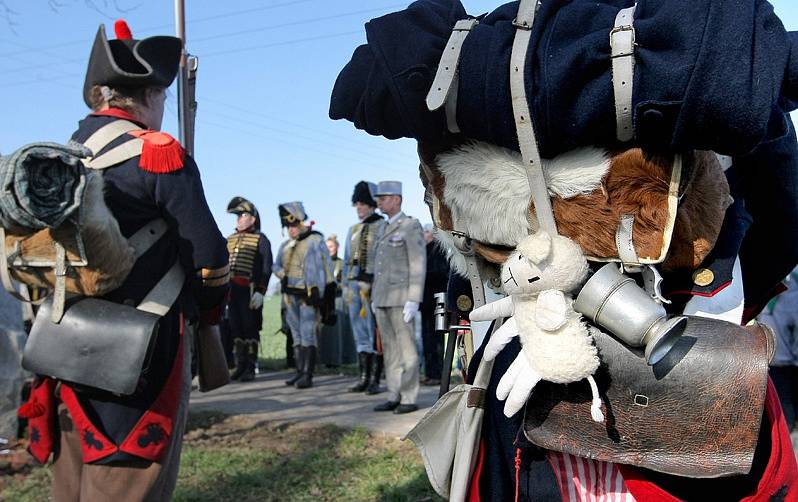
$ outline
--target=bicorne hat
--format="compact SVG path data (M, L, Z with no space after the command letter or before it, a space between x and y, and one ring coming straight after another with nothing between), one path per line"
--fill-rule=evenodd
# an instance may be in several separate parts
M365 181L361 181L355 185L351 201L353 205L358 202L362 203L375 208L378 207L373 195L377 192L377 185L374 183Z
M308 219L302 202L298 201L294 201L292 202L283 203L278 206L282 227L294 226Z
M231 199L227 207L227 212L233 214L239 215L243 213L248 213L255 217L256 222L255 224L255 228L260 229L260 221L259 214L255 205L250 201L244 197L236 196Z
M183 42L178 38L171 36L154 36L139 40L133 39L130 29L124 20L118 20L115 24L116 39L108 40L104 26L100 24L90 55L83 91L84 100L91 108L90 99L91 90L94 85L105 85L111 87L140 87L157 86L168 87L174 80L178 72Z

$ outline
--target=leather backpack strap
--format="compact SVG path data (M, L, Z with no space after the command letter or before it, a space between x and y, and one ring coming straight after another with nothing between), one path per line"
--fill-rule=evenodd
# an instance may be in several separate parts
M115 140L128 133L143 129L130 121L120 119L112 122L102 127L93 133L83 144L94 153L95 157L85 164L89 169L100 170L117 165L141 154L143 146L143 140L136 138L122 144L97 157L96 155Z
M182 289L185 282L185 274L178 259L167 272L136 308L139 310L163 316L168 312ZM164 219L158 218L146 224L127 240L134 247L137 260L158 241L168 230L168 224Z
M166 315L177 298L185 282L185 274L182 267L178 259L164 276L148 294L136 308L142 311L151 313L160 316Z
M536 14L537 0L521 0L517 16L513 23L516 28L510 60L510 87L513 111L520 150L526 169L536 216L539 227L552 235L557 235L557 228L549 196L532 119L526 95L526 87L529 83L526 79L526 63L531 36L531 32Z
M616 117L616 135L618 140L624 142L631 140L634 135L632 116L632 102L633 94L635 31L633 26L635 6L619 10L615 19L614 26L610 33L610 41L612 64L612 77Z

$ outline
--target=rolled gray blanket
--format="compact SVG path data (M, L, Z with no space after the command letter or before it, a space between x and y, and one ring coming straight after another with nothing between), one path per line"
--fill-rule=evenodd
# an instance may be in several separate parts
M81 204L86 183L87 171L81 159L91 156L91 151L82 145L71 141L68 145L46 142L40 142L24 146L7 156L0 158L0 225L7 229L31 229L56 228L74 213Z

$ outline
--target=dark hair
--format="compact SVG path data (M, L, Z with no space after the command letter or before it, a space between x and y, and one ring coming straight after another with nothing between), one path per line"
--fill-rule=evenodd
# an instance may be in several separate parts
M94 85L90 92L89 101L93 111L98 111L106 104L111 107L121 109L131 114L136 115L142 105L146 105L147 95L147 87L122 87L110 88L112 95L111 100L106 100L102 93L102 86L98 85Z

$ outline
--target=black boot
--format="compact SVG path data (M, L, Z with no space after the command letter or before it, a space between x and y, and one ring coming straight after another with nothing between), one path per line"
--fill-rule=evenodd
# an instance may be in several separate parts
M253 381L255 377L255 367L257 363L257 357L258 353L257 348L257 341L253 340L247 341L246 367L240 378L240 382L246 382Z
M360 378L359 381L348 389L349 392L364 392L369 385L370 379L373 354L365 352L358 353L359 359Z
M248 364L247 351L247 345L245 341L239 338L234 340L234 350L235 368L231 376L231 380L239 380L246 369Z
M295 385L296 388L301 389L312 387L313 385L312 379L316 361L317 349L314 345L308 347L304 347L305 351L305 356L302 375Z
M296 374L291 378L285 381L285 385L293 386L302 376L303 363L305 356L305 347L299 346L294 346L293 349L294 356L294 360L296 365Z
M380 387L380 380L383 369L383 354L373 354L372 357L373 364L370 382L366 390L366 394L372 395L381 393L383 391Z

